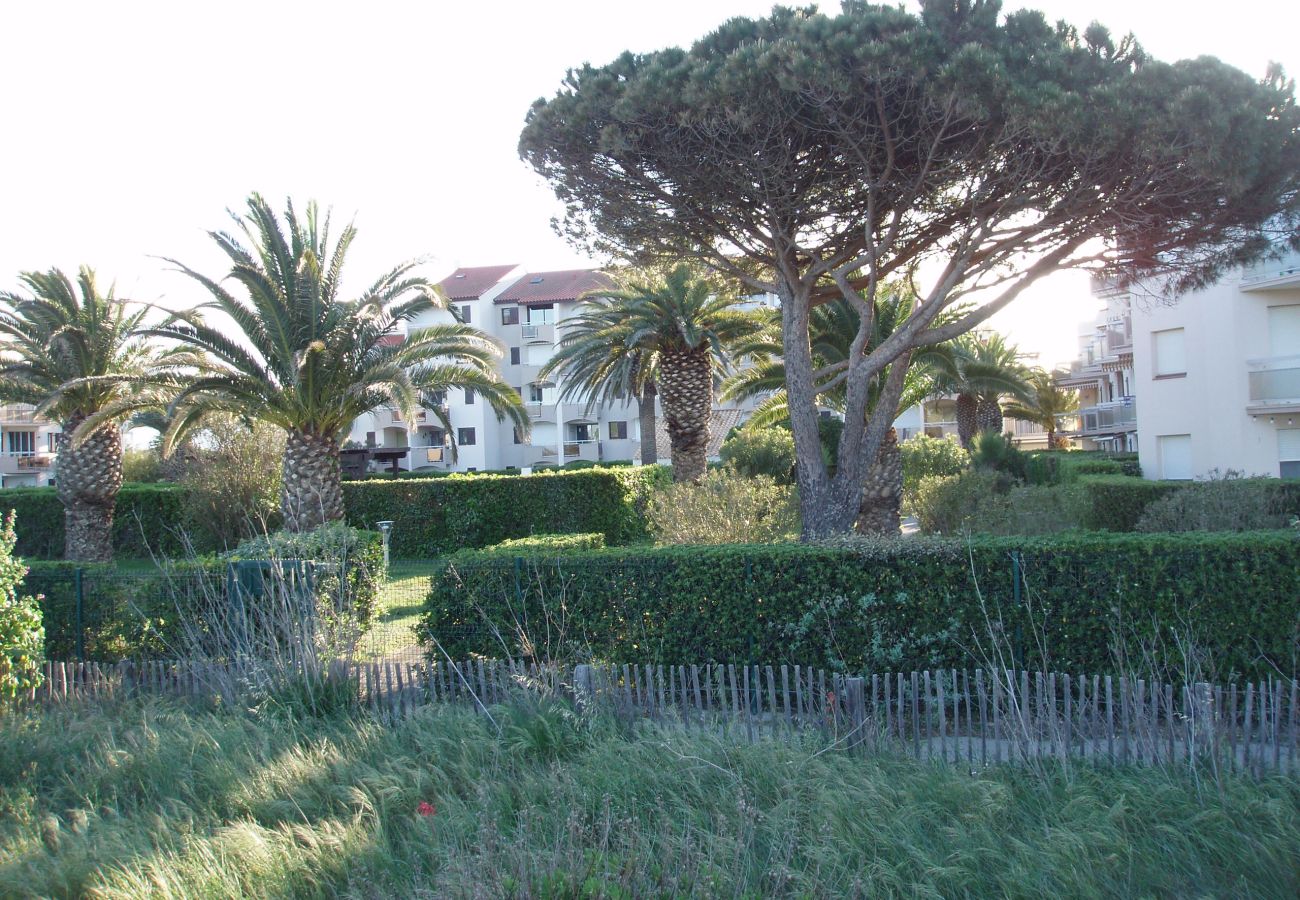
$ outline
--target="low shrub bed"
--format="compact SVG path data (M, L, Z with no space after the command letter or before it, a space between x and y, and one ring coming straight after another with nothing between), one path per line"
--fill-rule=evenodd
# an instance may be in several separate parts
M606 546L605 535L598 532L573 534L539 534L526 537L505 540L487 549L512 553L529 552L558 552L574 550L585 550L600 549Z
M502 652L498 633L518 641L518 651L559 658L591 656L618 662L785 662L861 671L972 665L994 639L1022 665L1095 673L1113 672L1126 660L1151 653L1176 676L1184 668L1178 642L1195 644L1207 677L1293 673L1300 611L1300 539L1288 532L1182 536L1078 534L1047 539L987 538L970 541L933 539L817 545L742 545L620 549L557 555L454 554L434 577L420 628L454 655Z

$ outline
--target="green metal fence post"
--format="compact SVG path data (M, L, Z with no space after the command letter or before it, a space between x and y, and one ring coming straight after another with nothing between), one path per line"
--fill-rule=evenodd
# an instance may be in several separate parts
M75 613L77 641L78 660L85 661L85 640L83 610L84 599L83 582L83 569L79 567L74 570L75 604Z

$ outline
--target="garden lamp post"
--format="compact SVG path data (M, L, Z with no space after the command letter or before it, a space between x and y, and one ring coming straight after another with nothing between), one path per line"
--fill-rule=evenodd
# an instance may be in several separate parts
M383 520L376 523L381 533L382 538L384 566L386 571L389 566L389 559L390 537L394 522L390 520Z

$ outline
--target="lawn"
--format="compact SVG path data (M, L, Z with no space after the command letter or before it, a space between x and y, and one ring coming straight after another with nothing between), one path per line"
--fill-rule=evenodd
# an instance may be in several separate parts
M1300 783L1293 779L1197 781L1183 773L1128 769L1032 773L1009 768L978 773L890 758L860 758L787 743L747 743L672 727L621 727L602 719L579 719L567 707L530 700L494 710L492 719L461 709L427 709L391 728L342 712L318 720L295 715L291 699L247 711L206 712L168 702L140 701L12 715L0 719L0 896L670 896L1296 896L1300 891Z
M375 659L395 656L410 657L418 656L419 650L414 628L429 591L429 579L438 566L434 560L393 560L389 566L388 579L381 589L377 604L374 624L362 638L357 655L365 659Z

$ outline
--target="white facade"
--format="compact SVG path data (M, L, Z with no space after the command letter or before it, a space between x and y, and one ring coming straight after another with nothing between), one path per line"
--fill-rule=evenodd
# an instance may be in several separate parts
M0 407L0 487L45 486L49 484L53 474L60 427L34 414L34 407L26 404L7 404Z
M1133 297L1134 375L1138 396L1138 446L1143 473L1149 478L1186 479L1235 469L1249 475L1300 477L1300 255L1235 272L1209 288L1187 295L1169 306Z

